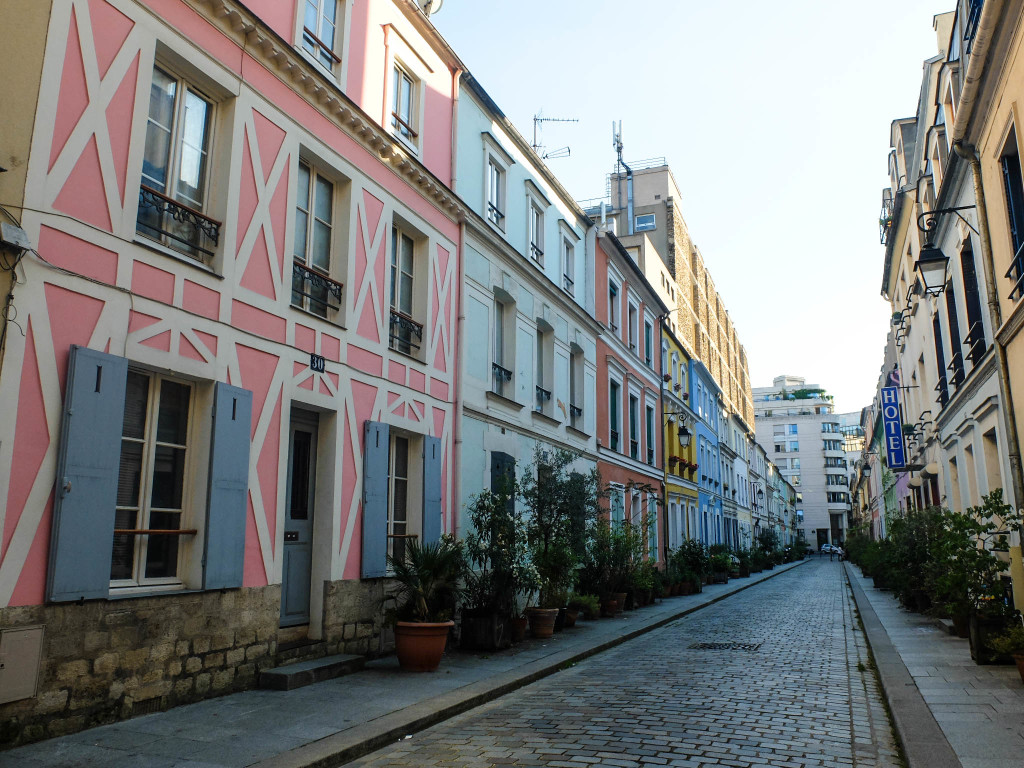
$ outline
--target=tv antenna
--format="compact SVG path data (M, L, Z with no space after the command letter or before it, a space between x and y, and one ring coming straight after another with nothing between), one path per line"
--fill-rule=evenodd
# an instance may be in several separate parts
M531 145L535 152L541 155L542 160L566 157L570 156L571 152L570 148L567 146L556 149L542 154L543 145L539 144L538 133L538 128L542 128L543 122L578 123L580 120L573 118L555 118L543 117L542 110L533 116L533 140Z

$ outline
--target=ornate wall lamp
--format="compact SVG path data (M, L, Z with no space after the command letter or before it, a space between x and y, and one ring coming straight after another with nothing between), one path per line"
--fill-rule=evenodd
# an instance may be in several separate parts
M914 268L920 275L925 295L937 296L944 292L949 259L938 246L933 243L933 235L942 216L952 212L973 231L978 234L977 229L958 211L976 208L971 205L932 210L920 214L917 221L919 230L925 234L925 243L920 252Z

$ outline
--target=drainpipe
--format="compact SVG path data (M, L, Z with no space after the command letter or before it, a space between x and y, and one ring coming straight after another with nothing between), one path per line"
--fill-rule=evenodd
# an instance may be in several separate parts
M998 366L999 385L1006 425L1009 461L1014 505L1019 509L1024 502L1024 471L1022 467L1019 436L1014 404L1009 381L1009 370L1005 347L998 337L998 332L1002 324L1001 311L995 285L996 279L986 201L982 180L980 158L974 146L964 144L962 138L954 141L953 150L971 165L982 249L982 259L986 282L986 295L993 332L993 344L995 348ZM1024 563L1019 535L1011 537L1010 562L1015 604L1018 608L1024 608Z
M663 490L664 502L663 507L665 515L665 549L668 553L668 534L669 530L668 511L668 462L667 457L668 447L666 436L665 382L663 372L666 366L663 354L662 340L664 336L664 326L665 314L658 315L659 335L657 347L660 363L659 372L660 380L659 393L660 419L661 427L660 432L662 443L661 457L663 465ZM602 202L602 215L604 211Z
M461 513L463 482L461 469L462 463L462 438L463 398L462 377L464 356L463 351L465 317L464 313L465 271L466 223L462 220L459 224L458 259L458 270L459 288L456 294L458 304L456 308L457 318L457 338L454 382L455 394L455 405L453 419L453 476L455 480L454 497L452 501L452 532L458 538ZM463 70L456 67L452 79L452 113L451 130L452 138L450 163L451 171L450 189L454 193L456 189L457 167L458 94L460 80Z

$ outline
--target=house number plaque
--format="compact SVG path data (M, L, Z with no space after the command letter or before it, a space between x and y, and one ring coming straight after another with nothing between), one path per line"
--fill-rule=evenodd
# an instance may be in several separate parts
M313 353L310 357L310 369L316 372L325 373L326 361L323 356Z

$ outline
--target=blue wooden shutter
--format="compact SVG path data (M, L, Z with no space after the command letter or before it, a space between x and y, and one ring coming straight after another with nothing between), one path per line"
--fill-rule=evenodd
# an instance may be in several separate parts
M57 602L108 597L109 588L126 383L128 363L126 359L78 346L71 346L57 466L56 485L47 579L47 600Z
M389 427L385 423L366 421L364 432L364 455L361 578L382 578L386 573L389 457Z
M441 440L435 437L425 436L424 440L423 461L423 514L422 527L423 543L434 543L439 540L442 529L442 504L441 496L442 474L442 451Z
M215 389L204 551L203 588L208 589L242 587L245 544L252 408L252 395L250 391L218 382Z

